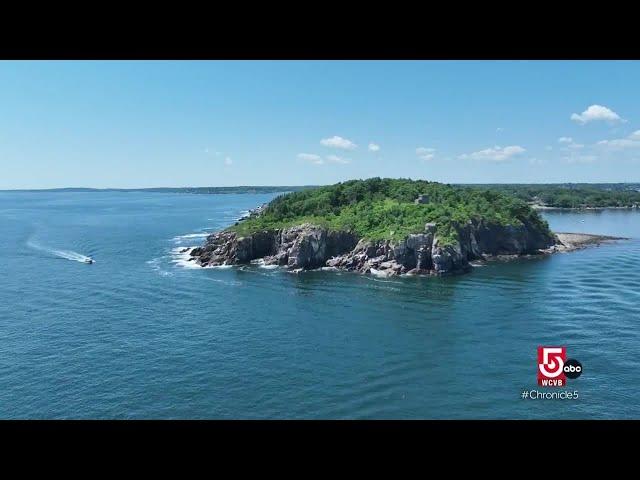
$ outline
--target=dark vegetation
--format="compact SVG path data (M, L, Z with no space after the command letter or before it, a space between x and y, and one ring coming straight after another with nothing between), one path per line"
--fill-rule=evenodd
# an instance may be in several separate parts
M272 201L260 216L250 218L230 228L243 236L259 230L283 228L307 222L333 229L352 231L361 237L374 240L387 239L400 239L411 233L423 232L427 222L435 222L438 236L445 244L457 240L456 227L472 220L483 220L489 223L519 226L525 222L547 228L546 222L522 200L495 190L454 186L420 180L371 178L366 180L353 180L332 185L314 188L279 196ZM426 195L427 203L419 204L413 203L419 195Z
M484 190L489 189L511 195L528 203L560 208L595 208L618 207L632 207L640 204L640 184L491 184L485 185L467 185L468 188Z

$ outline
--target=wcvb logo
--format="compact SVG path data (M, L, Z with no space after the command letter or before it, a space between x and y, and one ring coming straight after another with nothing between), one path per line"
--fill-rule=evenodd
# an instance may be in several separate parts
M579 377L582 372L582 367L581 363L574 359L566 359L566 347L547 347L539 346L537 350L538 377L538 385L543 386L562 387L566 385L566 378L574 379Z

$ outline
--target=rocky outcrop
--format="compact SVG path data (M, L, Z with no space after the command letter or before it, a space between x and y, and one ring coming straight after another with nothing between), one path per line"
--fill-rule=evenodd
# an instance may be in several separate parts
M487 256L535 254L556 244L556 237L545 228L535 225L522 224L517 226L491 224L470 221L466 225L456 226L458 241L446 241L438 237L437 226L433 223L427 223L423 232L408 235L401 241L380 240L376 241L361 239L351 232L329 230L325 228L307 224L279 230L267 230L240 237L234 232L224 231L209 236L204 246L193 249L191 254L201 266L245 264L257 259L263 259L265 264L282 266L293 270L312 269L325 266L363 273L382 275L415 274L434 274L439 275L468 271L472 260L482 259Z
M592 246L596 246L618 240L627 240L630 238L578 233L564 233L556 232L557 243L544 251L545 253L568 252L585 248Z
M354 234L347 232L330 230L307 224L286 229L260 231L247 236L238 236L235 232L225 231L216 233L209 236L204 246L193 249L191 254L201 266L210 266L244 264L257 259L263 259L266 265L275 265L286 266L293 269L311 269L323 266L328 258L353 249L358 240Z
M394 243L388 240L382 241L373 241L361 240L352 251L331 258L325 263L329 266L365 273L374 273L379 274L383 272L390 274L419 273L429 273L433 268L431 253L433 246L434 232L408 235L403 241Z

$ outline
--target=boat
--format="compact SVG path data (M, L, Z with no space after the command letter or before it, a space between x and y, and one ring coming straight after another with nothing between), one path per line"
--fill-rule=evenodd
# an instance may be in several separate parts
M88 257L84 259L84 263L89 264L90 264L94 263L94 260L92 258Z

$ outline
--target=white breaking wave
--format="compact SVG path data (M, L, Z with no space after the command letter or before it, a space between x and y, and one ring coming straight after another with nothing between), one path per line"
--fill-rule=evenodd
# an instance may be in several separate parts
M274 264L266 265L264 259L260 258L260 259L251 260L251 265L258 266L256 267L267 269L277 269L278 265Z
M389 276L389 273L385 271L381 270L376 270L378 269L371 268L370 270L371 274L377 277L381 277L384 278Z
M170 276L174 275L172 273L162 269L161 265L162 261L162 258L154 258L154 259L147 261L146 264L150 265L152 269L160 275L163 276Z
M209 237L210 233L205 232L202 232L198 233L194 233L182 235L174 237L173 238L172 240L177 243L187 240L189 240L197 238L204 238Z
M211 281L216 283L220 283L231 286L241 286L243 282L231 280L226 280L208 277L204 277L207 281Z
M269 269L277 269L278 267L278 265L273 264L269 265L265 265L263 264L259 266L260 268Z
M233 268L233 265L206 266L202 267L201 265L197 264L195 260L192 260L190 253L195 247L176 247L171 250L171 263L180 267L192 269L206 269L210 268L215 269L224 269Z
M43 246L32 240L28 240L27 244L29 247L42 252L47 253L56 257L65 259L84 263L89 260L91 260L91 257L82 254L74 251L62 250L55 249Z
M195 247L176 247L171 250L172 263L178 266L185 268L190 268L197 269L202 268L194 261L196 260L191 260L190 252Z

